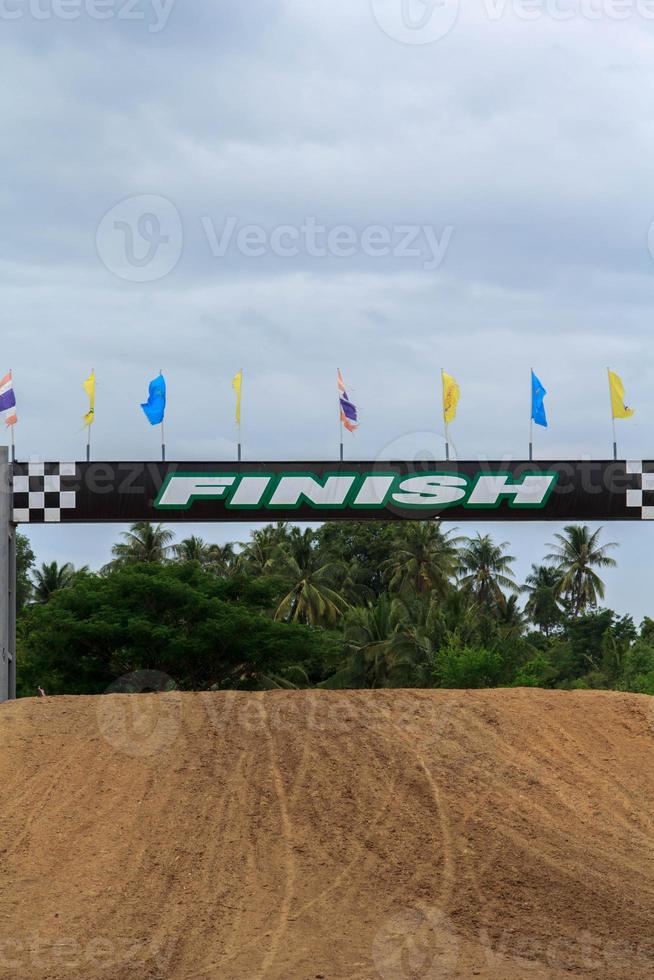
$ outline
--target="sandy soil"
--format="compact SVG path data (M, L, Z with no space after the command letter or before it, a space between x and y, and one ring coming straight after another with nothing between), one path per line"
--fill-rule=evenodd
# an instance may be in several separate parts
M438 980L448 978L654 977L654 702L642 696L596 693L494 692L387 692L153 695L26 701L0 706L0 978L151 980L158 978L249 980Z

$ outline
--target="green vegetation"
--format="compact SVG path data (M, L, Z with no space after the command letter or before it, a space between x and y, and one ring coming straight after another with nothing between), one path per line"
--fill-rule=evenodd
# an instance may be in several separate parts
M654 694L654 620L646 619L638 631L631 619L598 607L605 594L600 572L616 563L608 553L615 545L600 543L601 533L574 525L557 534L544 564L534 565L524 584L515 580L512 555L489 535L457 537L432 521L402 524L328 523L309 531L283 523L260 528L245 545L214 545L194 536L175 544L174 535L162 525L135 524L113 548L113 560L98 572L50 563L37 568L27 538L18 534L19 682L21 696L32 696L40 684L50 694L99 694L121 677L144 669L169 675L180 689L359 688L408 687L470 688L523 686L567 689L606 688Z

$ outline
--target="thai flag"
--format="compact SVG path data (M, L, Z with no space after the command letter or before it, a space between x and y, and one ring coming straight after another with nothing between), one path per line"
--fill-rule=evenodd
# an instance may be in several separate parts
M337 371L337 379L341 412L341 421L344 427L351 433L355 432L358 427L358 414L356 406L350 400L348 396L340 369Z
M12 373L10 371L5 377L0 380L0 412L5 412L5 424L9 427L15 425L18 420L15 409L16 405L16 399L13 387Z

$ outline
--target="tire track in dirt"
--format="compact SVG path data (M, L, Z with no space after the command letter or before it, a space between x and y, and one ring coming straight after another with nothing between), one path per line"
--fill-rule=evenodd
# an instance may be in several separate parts
M284 881L283 896L279 911L279 922L272 935L269 948L256 975L259 980L265 980L276 961L280 948L288 929L291 906L294 898L297 870L293 847L293 827L290 815L288 798L275 744L275 738L270 725L270 719L267 715L267 724L269 735L268 744L271 772L279 809L281 830L284 843Z
M506 760L510 757L534 777L538 776L537 788L552 795L561 809L567 811L569 819L580 820L579 802L583 795L581 786L595 786L605 778L605 768L591 764L584 768L582 777L574 769L574 782L566 780L554 747L550 753L538 752L539 759L536 763L533 757L517 747L496 731L483 725L478 717L469 716L465 719L467 732L477 731L480 739L495 745L495 751L489 754L496 758L501 758L506 768ZM530 812L537 811L541 817L541 824L559 835L566 822L564 815L549 808L535 799L535 794L511 788L511 780L507 778L503 796L511 799L517 811L528 805ZM637 835L646 844L654 859L654 839L633 821L628 819L614 807L611 814L611 826L620 826L631 835ZM557 762L557 774L550 774L553 759ZM560 852L553 858L560 867ZM569 870L574 878L577 872L574 866ZM545 737L543 726L539 730L539 737ZM630 869L636 874L638 869L636 864ZM596 874L591 867L586 874ZM613 779L613 787L617 786L617 781ZM601 879L601 872L597 872L596 876ZM593 825L589 824L589 829L594 830ZM621 866L625 866L623 856Z
M654 975L654 951L647 948L654 931L654 834L649 834L654 797L649 699L636 696L514 691L448 692L381 692L209 695L216 708L212 721L205 695L183 695L183 724L175 743L150 759L124 756L97 735L96 698L65 699L0 705L0 783L3 787L0 868L0 941L39 934L46 954L42 967L31 961L19 972L22 980L311 980L320 973L331 980L379 980L377 963L391 976L398 956L423 956L425 978L440 966L438 949L420 942L443 939L448 970L448 940L461 944L457 965L444 975L457 979L555 978L567 973L547 961L548 944L555 943L569 976L621 980ZM66 938L85 946L102 936L142 951L138 959L101 968L91 961L69 970L52 958ZM427 931L413 937L411 912ZM397 934L407 911L409 935ZM587 933L596 967L588 967Z
M438 819L441 828L443 880L441 888L440 902L443 909L449 907L455 881L456 859L452 830L447 814L447 807L443 793L432 773L429 765L423 754L417 746L394 721L392 713L388 711L388 717L395 735L406 747L408 751L415 759L424 775L436 807Z

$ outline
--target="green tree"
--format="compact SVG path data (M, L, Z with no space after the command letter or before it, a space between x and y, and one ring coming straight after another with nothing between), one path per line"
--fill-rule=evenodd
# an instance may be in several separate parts
M209 545L209 555L208 566L214 573L224 577L231 575L235 571L237 563L237 558L234 544L229 542L222 545L216 543Z
M654 695L654 645L643 639L638 639L625 654L622 661L621 687L628 692L639 693Z
M589 608L597 608L598 600L604 598L605 592L604 584L595 569L611 568L617 566L615 560L607 554L608 550L618 546L614 543L600 545L601 528L592 534L587 526L572 525L565 528L564 534L555 534L555 543L549 546L553 549L546 559L555 563L559 574L558 593L566 601L573 616L579 616Z
M267 525L252 532L250 541L243 548L236 561L238 569L253 575L260 575L269 574L274 563L275 557L281 548L288 544L290 536L289 524L285 522L278 522L274 525Z
M133 524L128 532L122 532L123 541L114 545L112 551L114 558L112 566L140 563L162 563L167 560L174 537L173 533L160 524L156 524L146 521L141 521Z
M41 682L51 694L95 694L104 692L117 678L145 669L167 673L181 690L226 689L258 689L266 686L265 677L282 676L292 667L301 667L310 678L322 679L342 652L342 640L319 630L275 622L265 617L250 602L258 602L258 590L250 591L246 583L223 581L194 564L146 563L120 566L103 576L78 576L69 587L53 594L48 604L31 607L22 621L19 669L23 691L32 693Z
M416 650L411 637L404 628L406 611L402 602L382 595L376 602L363 607L355 607L347 611L344 626L345 647L349 655L343 668L321 685L332 689L402 687L412 686L415 680Z
M527 578L522 591L528 594L525 612L533 623L548 637L562 623L563 615L558 602L560 575L556 568L546 565L540 565L532 564L532 570Z
M33 589L34 600L39 603L48 603L53 595L63 589L70 588L76 577L81 572L87 572L86 567L78 572L70 562L60 566L54 561L50 563L42 563L41 568L34 570Z
M548 688L552 687L558 675L558 671L552 665L544 655L538 653L534 658L526 662L518 669L512 687L521 687Z
M385 563L390 591L402 595L430 596L434 593L442 597L448 589L450 580L457 568L457 541L450 537L451 532L443 532L437 522L424 521L406 525L396 536L393 556Z
M436 658L435 673L441 687L449 689L478 689L498 686L502 677L504 666L501 654L496 651L479 648L459 647L454 644L439 650Z
M640 638L654 647L654 621L649 617L644 617L643 621L640 628Z
M343 586L352 596L353 600L361 602L374 601L386 591L386 564L395 551L398 535L398 525L393 523L369 521L370 522L327 522L316 531L316 538L319 549L333 560L343 563L347 569L347 578Z
M29 539L23 534L17 531L15 540L16 556L16 604L18 617L22 614L33 593L33 583L30 576L36 561Z
M206 565L210 562L211 545L207 544L203 539L197 536L191 536L174 545L172 549L178 561L185 562L191 562L195 561L202 565Z
M460 586L474 597L478 605L487 612L493 613L506 604L506 598L503 591L518 592L519 588L513 576L511 566L515 559L505 553L508 543L495 544L490 536L478 534L473 538L467 538L459 553L459 562L463 574L460 579Z
M571 617L566 623L565 634L568 641L569 652L568 669L562 664L562 673L569 679L578 678L601 669L606 646L606 637L611 635L615 622L615 615L610 609Z
M514 594L508 597L505 602L498 607L497 617L498 619L498 626L503 636L507 638L511 638L520 637L524 631L525 621L525 617L518 604L518 596Z
M235 556L234 545L230 543L223 545L205 542L201 537L191 536L174 545L172 549L178 561L183 562L197 562L202 566L208 568L221 575L226 575L233 569L235 562Z
M291 587L279 604L274 617L279 621L301 623L313 626L333 627L349 605L335 588L338 579L343 577L344 569L340 563L332 560L321 552L314 532L308 529L303 532L297 528L293 528L288 540L276 550L271 566Z
M631 616L627 615L616 620L606 632L603 639L603 649L601 669L606 681L606 686L615 687L623 674L625 658L632 645L637 638L638 634Z

